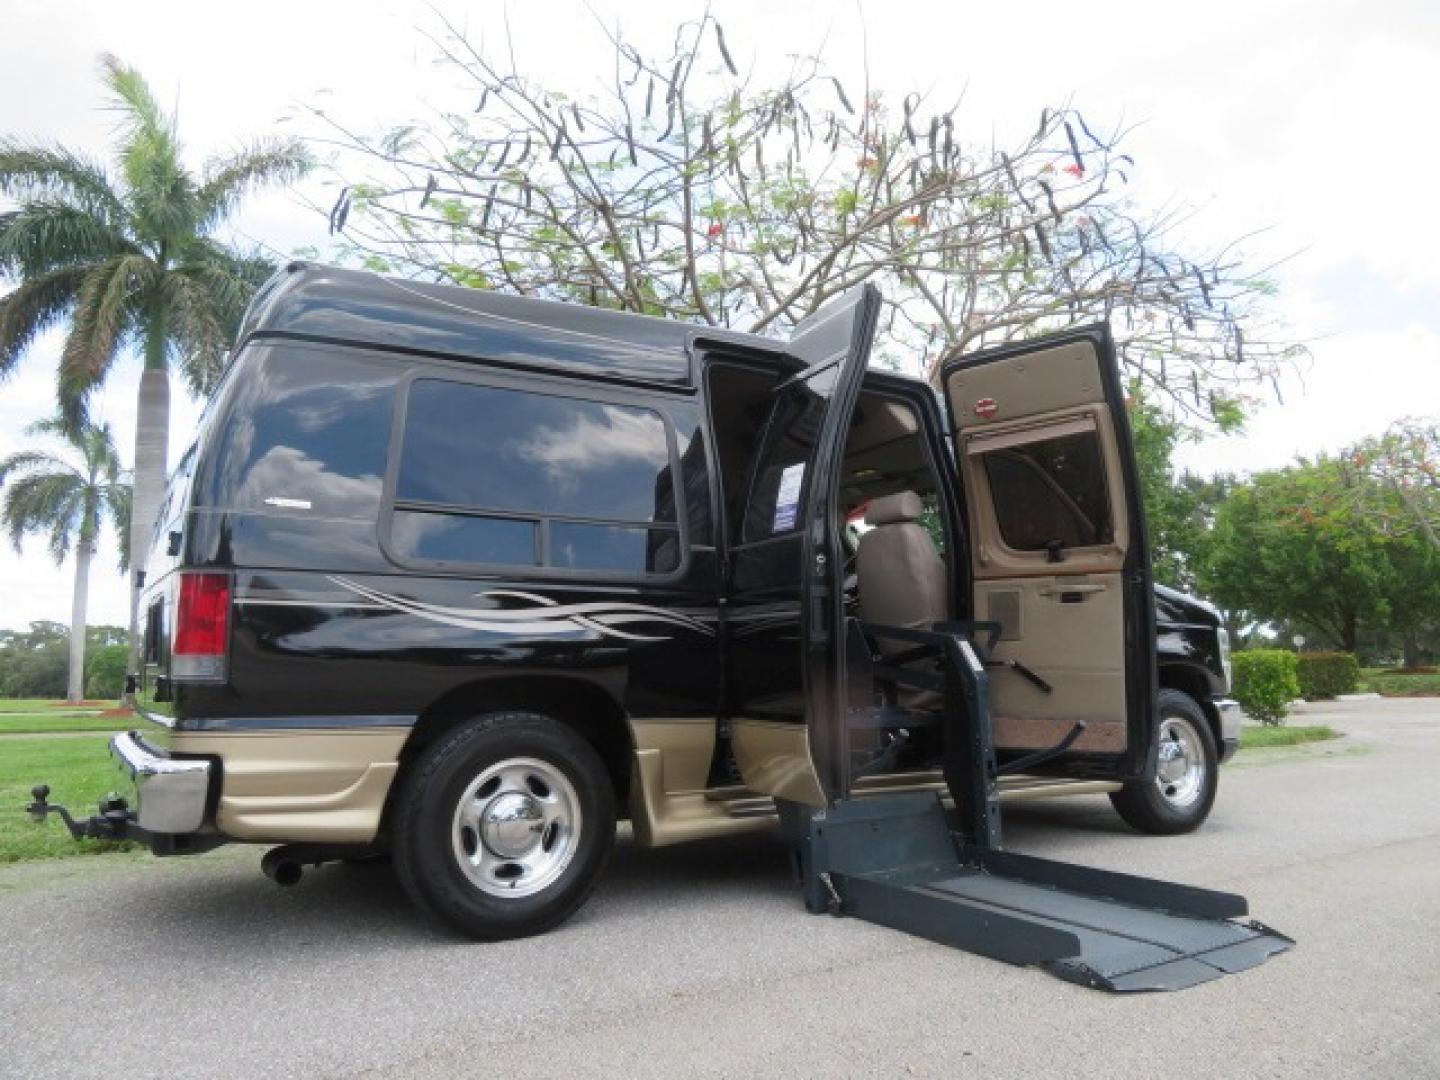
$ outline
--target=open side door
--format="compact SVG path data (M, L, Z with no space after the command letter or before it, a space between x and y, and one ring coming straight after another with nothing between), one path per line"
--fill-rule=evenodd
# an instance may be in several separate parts
M876 287L865 284L844 294L796 327L785 351L804 366L776 384L773 404L753 462L739 541L733 546L728 608L734 703L730 735L736 760L749 790L819 807L844 789L843 544L838 513L838 488L844 444L872 345L881 303Z
M1129 425L1109 327L1098 325L966 356L942 367L942 386L949 408L969 529L974 618L1000 623L990 693L995 750L1030 752L1058 744L1082 721L1086 728L1074 743L1065 770L1098 776L1135 777L1144 773L1153 738L1156 683L1150 559Z

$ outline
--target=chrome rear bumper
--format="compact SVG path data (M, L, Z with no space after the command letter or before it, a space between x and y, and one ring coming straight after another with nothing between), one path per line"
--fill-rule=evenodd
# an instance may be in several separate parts
M130 783L136 824L147 833L182 834L197 832L203 825L209 796L212 762L202 759L176 759L162 749L149 746L136 732L125 732L115 736L110 742L110 753Z

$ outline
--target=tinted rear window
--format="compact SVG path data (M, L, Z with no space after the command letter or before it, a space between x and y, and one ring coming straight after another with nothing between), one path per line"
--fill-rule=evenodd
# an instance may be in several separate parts
M198 481L195 504L311 516L375 519L380 506L395 399L396 372L393 365L330 351L286 346L259 350L232 382L227 403L212 428L215 436L204 452L207 475Z

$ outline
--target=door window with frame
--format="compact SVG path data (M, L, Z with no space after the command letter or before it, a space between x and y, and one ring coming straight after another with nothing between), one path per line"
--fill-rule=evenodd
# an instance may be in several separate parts
M1090 547L1112 543L1114 532L1102 450L1098 432L1091 430L990 450L979 455L990 487L1001 540L1014 551L1043 551L1057 543L1065 548Z
M767 425L751 481L749 497L746 504L741 543L751 543L794 532L799 528L798 512L808 486L807 468L820 433L826 401L799 385L780 391Z

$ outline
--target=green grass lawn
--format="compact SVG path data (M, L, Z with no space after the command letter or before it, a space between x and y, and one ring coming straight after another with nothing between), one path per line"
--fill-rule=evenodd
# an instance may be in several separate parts
M1325 725L1272 727L1256 725L1247 725L1242 728L1241 739L1241 749L1288 746L1309 742L1322 741L1337 738L1339 733Z
M43 825L32 822L23 809L31 800L30 789L41 781L51 786L50 800L64 805L78 818L87 818L96 811L97 800L118 785L121 778L107 751L108 739L98 736L94 738L49 739L0 739L0 864L25 860L45 859L128 850L136 845L92 841L74 842L59 819L52 817Z
M1361 689L1392 697L1440 696L1440 672L1416 673L1379 669L1364 669Z

